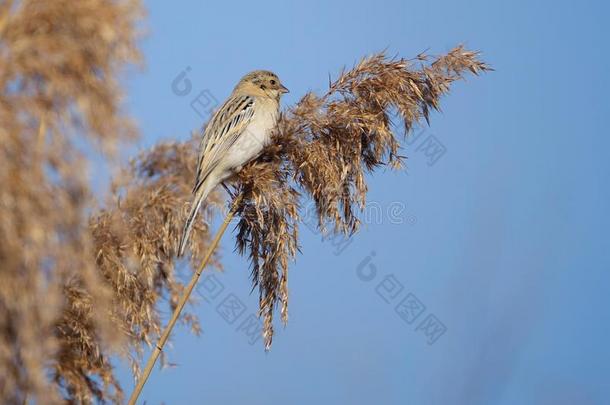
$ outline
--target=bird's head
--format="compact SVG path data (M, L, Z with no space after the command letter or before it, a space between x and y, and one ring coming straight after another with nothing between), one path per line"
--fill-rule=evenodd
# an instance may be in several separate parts
M281 96L289 91L280 81L277 75L270 71L262 70L257 70L247 74L240 80L235 89L235 92L242 92L248 94L275 99L279 102Z

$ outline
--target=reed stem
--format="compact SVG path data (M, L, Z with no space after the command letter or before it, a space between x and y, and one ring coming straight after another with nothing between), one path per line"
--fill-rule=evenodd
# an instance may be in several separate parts
M203 270L209 261L228 225L232 219L242 199L242 195L239 195L235 200L230 211L225 218L220 228L215 236L198 269L193 275L171 317L169 322L159 340L155 346L148 360L144 370L128 402L129 405L135 405L138 398L156 362L178 319L195 286L198 281Z

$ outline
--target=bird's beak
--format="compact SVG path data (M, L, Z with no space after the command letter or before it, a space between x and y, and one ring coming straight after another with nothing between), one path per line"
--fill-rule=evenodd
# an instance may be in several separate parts
M289 93L289 91L284 85L280 85L280 91L282 94Z

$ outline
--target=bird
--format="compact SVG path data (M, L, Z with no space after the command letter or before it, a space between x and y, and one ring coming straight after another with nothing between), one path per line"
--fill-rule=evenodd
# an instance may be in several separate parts
M200 145L196 175L190 212L185 222L178 250L178 257L183 255L199 209L211 191L220 184L229 179L239 172L243 166L259 156L265 146L270 143L271 134L277 123L279 116L281 96L290 91L281 82L276 74L267 70L254 70L241 78L228 98L213 115L205 129Z

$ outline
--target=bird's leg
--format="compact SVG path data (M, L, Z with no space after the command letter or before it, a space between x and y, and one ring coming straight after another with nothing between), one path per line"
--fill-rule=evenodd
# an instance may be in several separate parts
M234 200L236 196L229 188L225 183L226 182L221 182L221 184L226 191L233 200Z

